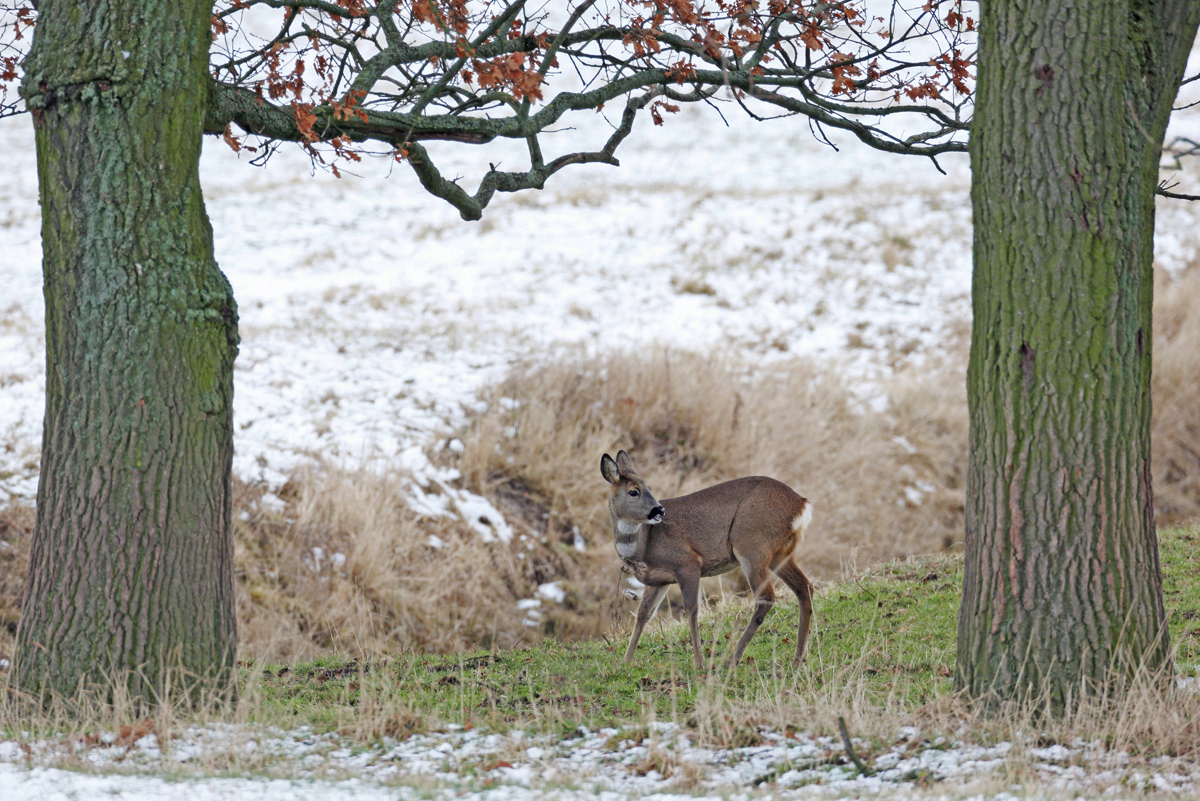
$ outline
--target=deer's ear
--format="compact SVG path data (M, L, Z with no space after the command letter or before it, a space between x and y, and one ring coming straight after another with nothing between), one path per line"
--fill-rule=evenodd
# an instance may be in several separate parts
M616 484L620 477L620 472L616 463L608 454L603 454L600 465L602 474L606 481L611 484Z
M632 460L624 450L620 450L617 454L615 464L619 473L623 477L627 477L636 476L636 470L633 464Z

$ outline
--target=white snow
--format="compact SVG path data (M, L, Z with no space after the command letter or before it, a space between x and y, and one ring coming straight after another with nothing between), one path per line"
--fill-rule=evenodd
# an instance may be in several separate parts
M907 726L890 746L855 741L856 751L876 750L868 760L873 775L861 776L833 737L760 731L759 745L728 749L695 741L696 734L660 721L631 730L581 728L563 738L515 730L505 734L455 726L398 740L388 737L368 747L304 728L289 732L271 729L254 732L230 727L194 728L176 734L165 754L152 733L130 746L111 745L82 747L62 741L0 742L0 782L6 801L104 797L138 799L187 794L198 799L291 798L472 798L507 801L541 798L565 799L678 798L680 793L701 798L745 797L758 789L780 799L887 798L924 797L930 781L955 798L972 782L988 778L1007 764L1028 764L1048 789L1089 796L1114 786L1135 792L1153 788L1176 794L1192 794L1199 788L1200 768L1165 757L1137 767L1127 753L1083 741L1040 748L1001 742L991 746L923 739L919 731ZM213 765L227 765L233 772L262 778L212 777Z
M503 518L473 498L416 490L451 480L433 471L422 451L440 443L478 402L476 392L518 363L614 348L660 353L683 349L727 354L752 365L804 354L836 359L851 373L882 371L901 349L917 359L969 313L969 209L965 158L944 158L945 178L928 161L891 157L851 145L838 152L817 143L798 119L754 125L732 114L727 129L716 115L695 108L671 117L665 127L639 126L618 168L591 165L556 175L545 191L498 197L478 224L462 222L454 209L426 195L405 167L338 180L311 170L306 159L286 148L264 169L252 168L215 139L206 142L201 172L219 263L234 285L243 340L235 374L235 472L278 488L293 468L317 457L330 464L409 472L422 514L461 514L486 538L507 539ZM28 119L0 121L0 144L9 167L0 183L0 242L10 290L0 301L0 488L28 499L35 494L44 388L44 364L35 165ZM490 151L441 148L442 170L473 177L494 155ZM606 123L600 116L583 121L581 136L602 135Z
M477 391L516 364L608 349L711 351L753 365L804 355L835 361L850 378L883 374L895 363L940 354L946 340L969 319L970 255L969 171L964 155L943 157L944 177L929 161L882 154L841 139L840 153L815 141L802 119L755 123L730 112L728 127L708 109L686 108L660 128L641 123L621 154L621 168L590 165L560 172L544 191L498 196L479 223L463 223L453 208L426 195L405 166L364 163L362 177L315 174L302 154L286 147L263 169L252 167L216 139L206 140L201 175L219 263L234 285L243 340L235 371L235 472L244 479L278 487L296 466L311 461L410 473L414 509L425 515L462 515L486 540L512 537L501 515L476 496L443 491L457 476L437 472L424 455L478 406ZM0 491L28 499L35 495L44 397L44 357L36 171L29 120L0 120L0 148L7 166L0 183L0 244L7 287L0 299ZM1157 242L1160 263L1174 271L1196 260L1194 207L1179 202L1162 206ZM444 172L473 180L496 155L493 150L443 145L435 152ZM607 121L597 114L558 138L594 139L606 133ZM1177 114L1176 129L1190 135L1200 112ZM863 402L886 409L887 396L866 390ZM1185 165L1183 191L1194 181L1195 165Z

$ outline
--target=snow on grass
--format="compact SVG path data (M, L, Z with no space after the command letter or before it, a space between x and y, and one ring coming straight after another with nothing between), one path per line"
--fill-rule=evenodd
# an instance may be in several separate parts
M339 798L484 798L488 799L577 798L729 797L730 793L797 799L923 796L930 782L938 783L939 792L957 794L986 783L1019 791L1021 781L1036 781L1042 795L1093 793L1114 787L1185 794L1196 791L1200 771L1167 758L1155 760L1156 770L1125 753L1082 741L1045 747L1021 746L1005 741L987 747L924 737L918 729L905 726L887 746L856 740L855 751L866 756L869 775L860 774L839 740L828 736L760 731L757 745L719 748L672 724L659 723L630 729L580 730L561 738L515 730L506 734L454 727L401 739L383 737L372 747L346 742L334 734L225 727L187 729L164 750L153 733L127 745L54 742L0 742L0 781L7 801L60 797L151 798L184 791L199 798L319 798L335 792ZM247 778L212 778L217 770ZM150 774L172 776L173 782Z

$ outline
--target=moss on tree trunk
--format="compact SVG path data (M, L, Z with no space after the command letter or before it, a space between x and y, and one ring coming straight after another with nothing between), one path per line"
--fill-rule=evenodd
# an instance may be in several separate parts
M47 396L36 529L18 639L17 684L22 690L65 692L118 679L148 700L163 686L167 669L180 668L220 687L230 679L236 644L229 487L232 455L232 368L237 349L237 316L230 285L217 267L197 173L206 105L210 2L43 0L21 89L34 118L42 214L47 360Z
M1169 652L1152 503L1149 442L1153 227L1159 147L1197 23L1193 0L1156 3L983 3L976 110L971 139L974 223L973 332L968 379L970 438L964 595L959 620L956 685L974 696L1011 700L1042 696L1061 708L1074 695L1112 689L1141 667L1169 670Z

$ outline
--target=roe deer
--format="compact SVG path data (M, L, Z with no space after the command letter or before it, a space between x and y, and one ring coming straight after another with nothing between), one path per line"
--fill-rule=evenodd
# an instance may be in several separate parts
M678 582L691 628L691 637L697 669L704 667L697 620L700 579L740 567L757 597L755 610L730 659L730 666L736 664L775 601L770 575L774 572L798 597L800 608L795 665L803 661L812 609L812 585L793 560L793 552L811 519L811 504L788 486L772 478L758 476L741 478L721 483L685 496L657 501L637 473L629 456L622 449L615 460L605 453L601 460L601 474L612 486L608 505L616 550L646 586L638 609L634 628L624 659L631 659L646 623L653 616L669 584Z

